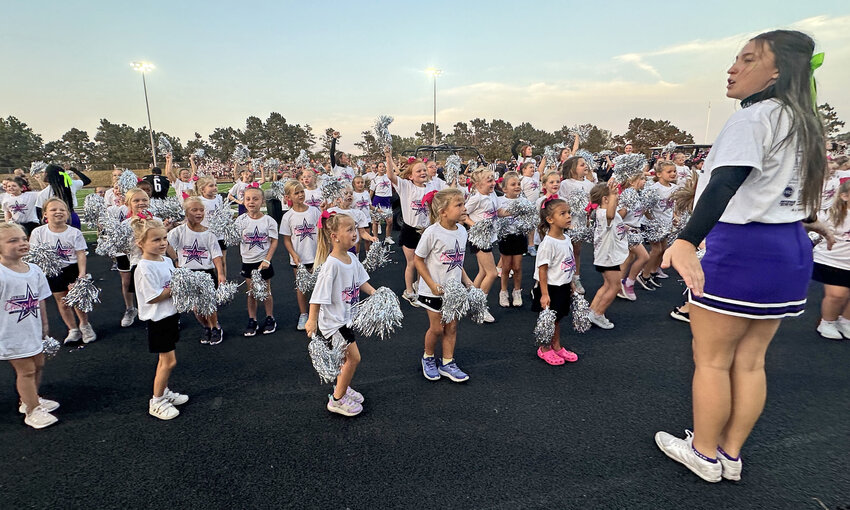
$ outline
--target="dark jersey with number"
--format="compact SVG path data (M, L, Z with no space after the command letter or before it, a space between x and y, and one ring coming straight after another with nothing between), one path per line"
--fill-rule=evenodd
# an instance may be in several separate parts
M149 183L152 188L152 194L151 198L163 199L166 198L170 185L169 179L164 176L152 174L144 177L143 180Z

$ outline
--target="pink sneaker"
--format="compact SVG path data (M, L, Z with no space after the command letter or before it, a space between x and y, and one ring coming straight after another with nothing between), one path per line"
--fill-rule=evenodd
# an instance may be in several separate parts
M618 298L619 297L632 301L636 301L636 295L634 289L634 283L628 286L624 278L621 282L621 290L618 294Z
M537 354L539 358L543 360L547 363L554 366L563 365L565 362L563 358L550 349L549 351L543 352L542 347L538 349Z
M562 347L559 351L556 351L556 354L564 360L568 362L574 362L578 360L577 354Z

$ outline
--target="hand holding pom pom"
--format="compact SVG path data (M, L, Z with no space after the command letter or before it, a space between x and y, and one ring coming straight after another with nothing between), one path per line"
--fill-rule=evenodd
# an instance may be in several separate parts
M30 246L29 253L21 259L25 262L31 263L39 267L48 278L58 276L62 270L61 261L54 248L45 243L41 243Z
M580 294L574 292L571 305L571 309L574 331L581 333L585 333L591 328L590 313L589 305L585 298Z
M95 304L100 303L99 295L101 290L94 285L92 281L91 275L85 275L85 277L79 277L66 295L62 299L65 304L70 308L74 308L84 313L90 313L93 309Z
M59 350L61 346L60 342L54 338L50 336L43 336L43 353L45 358L49 359L55 357Z
M337 331L330 340L324 339L319 333L313 335L308 345L308 352L314 368L318 374L321 381L326 384L332 384L340 372L341 367L345 359L345 355L348 344L341 334Z
M394 331L401 326L403 317L397 296L392 290L386 287L379 287L373 295L358 303L353 310L354 316L352 324L356 331L365 336L377 336L384 341Z
M489 313L487 302L487 297L481 289L475 287L471 287L468 289L469 311L471 320L478 324L482 324Z
M270 295L268 282L263 279L260 273L259 269L254 269L251 274L251 287L249 290L249 294L255 299L262 302L266 301Z
M537 346L547 346L551 345L555 331L556 321L556 311L546 308L540 312L534 331L535 342Z
M466 288L459 282L455 280L448 280L442 284L443 289L442 298L443 302L441 310L441 320L444 325L460 319L468 313L470 305Z

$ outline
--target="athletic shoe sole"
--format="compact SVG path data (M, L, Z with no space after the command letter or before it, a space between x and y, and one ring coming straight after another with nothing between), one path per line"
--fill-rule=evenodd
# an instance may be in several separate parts
M722 476L715 479L708 478L691 466L685 463L683 463L675 457L669 454L663 446L661 442L658 437L658 432L655 436L655 441L659 449L667 456L678 463L687 468L702 479L706 481L712 483L716 483L722 480Z
M469 376L468 376L464 379L460 379L455 377L447 372L439 371L440 376L444 376L454 382L458 383L465 382L469 380Z

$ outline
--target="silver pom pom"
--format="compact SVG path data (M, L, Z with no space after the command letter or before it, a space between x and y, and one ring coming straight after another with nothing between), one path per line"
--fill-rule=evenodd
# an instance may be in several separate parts
M258 301L263 302L269 298L270 292L268 282L263 279L259 269L254 269L251 274L251 288L248 290L251 296Z
M23 261L38 266L48 278L58 276L62 270L61 261L54 248L46 243L38 243L30 246L29 253L23 257Z
M468 294L466 289L461 282L454 280L448 280L442 284L443 290L442 298L441 319L442 323L447 324L460 319L468 313L470 304Z
M43 161L35 161L31 163L30 171L30 175L34 176L45 171L48 165Z
M318 374L321 381L326 384L332 383L340 373L341 367L344 362L348 343L337 330L329 341L317 333L313 335L308 345L308 352L314 368Z
M197 159L203 159L205 156L205 150L202 148L197 148L193 153L194 158Z
M105 213L106 207L105 202L103 197L96 193L92 193L87 195L84 201L83 220L91 229L96 229L99 224L100 216Z
M669 141L665 146L662 152L665 153L671 153L675 151L677 149L678 145L675 141Z
M298 264L296 272L295 281L296 287L298 291L305 295L309 295L312 291L315 285L319 270L321 266L314 266L314 269L312 273L302 264Z
M638 228L629 227L627 234L629 248L630 247L638 245L643 244L644 240L642 232Z
M580 157L585 160L586 165L589 167L589 171L595 170L596 166L596 162L594 157L592 153L585 149L579 149L572 155L575 156Z
M161 154L165 155L174 153L173 152L172 144L171 144L168 139L161 135L158 141L158 149Z
M285 187L286 181L278 180L271 183L268 193L269 198L276 199L282 202L286 201L285 196Z
M176 309L179 313L194 312L202 316L209 316L217 311L214 282L208 273L200 271L194 271L184 268L177 268L172 273L171 285L172 299Z
M469 230L468 235L469 242L480 249L486 249L492 246L494 234L496 233L496 227L492 218L488 218L477 221Z
M619 204L629 212L633 212L640 209L641 211L643 206L640 195L634 188L627 188L619 195Z
M371 244L363 264L364 269L369 273L371 273L387 264L390 260L389 256L391 252L390 246L382 242L378 241Z
M478 168L478 163L474 160L469 160L467 163L467 167L466 171L470 173L474 171Z
M322 197L325 202L332 203L341 196L345 189L345 188L340 180L333 178L326 178L321 186Z
M669 233L672 227L671 221L666 221L662 219L652 219L642 225L642 231L645 241L650 242L650 243L663 241Z
M275 158L270 158L265 161L264 166L265 169L270 171L270 172L274 173L278 172L280 168L282 163L279 159ZM273 182L279 182L278 180Z
M655 207L660 200L660 196L657 189L651 188L645 188L640 194L643 205L643 211L649 211Z
M148 210L155 216L165 221L170 221L174 223L181 221L185 219L185 210L175 195L164 199L152 198L150 201Z
M388 148L392 148L392 137L388 130L388 126L395 120L391 116L381 115L376 121L374 126L375 140L382 152L383 151Z
M524 196L520 195L520 197L513 201L507 209L513 219L512 223L516 233L527 234L535 230L538 226L540 219L540 214L535 204L526 199Z
M482 324L489 311L487 303L487 297L481 289L475 287L471 287L468 289L469 311L470 317L472 321L478 324Z
M392 209L379 207L375 207L371 212L371 217L372 221L377 223L388 222L392 222L393 213Z
M61 343L57 340L50 336L44 336L43 339L43 353L46 359L54 358L60 349Z
M238 282L225 281L224 283L220 283L218 287L215 291L215 300L218 307L226 306L232 302L239 288L244 282Z
M548 346L552 343L556 325L556 313L553 309L546 308L540 312L534 331L535 344L538 346Z
M366 166L365 160L359 159L356 161L356 165L359 169L361 175L363 174Z
M670 230L667 234L666 239L667 247L671 246L681 232L685 227L690 218L690 213L682 213L681 216L674 216L671 226Z
M298 156L295 159L295 165L300 168L304 169L309 168L310 164L310 158L306 150L301 149Z
M643 174L643 170L646 164L646 160L644 155L635 153L619 155L613 159L614 167L612 176L617 182L622 184L635 177Z
M454 184L458 178L461 170L462 161L458 155L454 154L448 156L444 168L444 177L446 182L450 185Z
M573 327L576 332L583 333L587 332L591 328L590 313L589 305L585 298L580 294L574 293L572 297L571 310L573 323Z
M566 233L570 236L571 240L577 242L585 241L589 242L593 242L593 229L587 224L587 214L585 210L589 202L589 195L582 188L571 192L565 199L569 206L571 215L571 227Z
M63 298L63 302L69 307L74 308L85 313L90 313L93 309L95 304L100 303L99 295L101 290L94 285L90 274L84 277L79 277L73 286Z
M121 254L126 254L130 252L133 245L134 238L134 234L130 225L116 219L104 213L100 218L100 229L97 246L95 252L99 255L109 257L114 257Z
M131 189L137 187L139 180L135 173L130 170L125 169L119 177L117 181L118 187L122 194L124 194Z
M237 144L232 156L233 161L239 164L245 164L249 161L250 157L250 151L247 146L241 144Z
M363 335L368 337L377 336L382 340L386 340L396 329L401 327L403 317L397 296L389 287L379 287L373 295L358 303L354 306L352 323L353 329Z
M233 212L228 205L224 205L212 211L208 215L208 227L211 232L218 237L223 239L226 246L235 246L241 244L241 235L238 228L235 224L234 219Z

